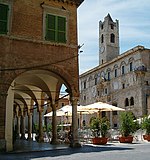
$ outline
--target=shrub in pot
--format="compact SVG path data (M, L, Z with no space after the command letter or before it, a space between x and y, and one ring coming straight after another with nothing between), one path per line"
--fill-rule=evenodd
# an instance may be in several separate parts
M107 142L107 138L106 136L110 127L110 124L107 118L105 117L101 118L101 119L97 117L92 117L90 121L90 127L92 131L94 138L91 140L93 140L93 144L106 144Z
M141 125L142 129L144 129L146 132L145 136L144 134L143 136L144 140L150 141L150 117L147 116L143 118L142 121Z
M139 126L137 121L134 120L134 117L132 112L122 112L120 115L120 130L121 136L119 137L119 141L122 143L132 143L133 139L133 138L132 134L137 130Z

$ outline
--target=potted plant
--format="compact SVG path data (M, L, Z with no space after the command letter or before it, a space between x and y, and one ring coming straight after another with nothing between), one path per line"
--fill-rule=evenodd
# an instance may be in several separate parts
M134 117L132 112L122 112L120 116L120 130L121 136L119 138L120 143L132 143L133 139L133 138L132 134L138 129L138 125L137 121L134 120Z
M141 125L142 129L144 129L146 132L145 136L144 134L143 136L144 140L146 140L150 142L150 117L147 116L143 118L142 121Z
M107 118L105 117L101 118L101 119L97 117L92 117L90 121L90 127L92 131L94 138L92 140L94 145L95 144L105 144L107 143L107 139L108 139L106 136L108 132L110 125L110 124Z

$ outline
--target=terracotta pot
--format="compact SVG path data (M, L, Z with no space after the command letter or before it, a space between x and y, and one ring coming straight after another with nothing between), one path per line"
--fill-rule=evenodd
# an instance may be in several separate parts
M107 139L109 138L103 137L96 137L92 139L93 143L94 144L99 145L103 145L107 143Z
M149 143L150 141L150 135L143 135L143 139L148 141Z
M123 137L119 137L120 144L121 143L132 143L133 139L133 136L129 136L125 137L121 136Z

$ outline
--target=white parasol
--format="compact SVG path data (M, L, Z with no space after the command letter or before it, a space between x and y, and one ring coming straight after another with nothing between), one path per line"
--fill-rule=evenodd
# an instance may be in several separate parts
M95 110L100 111L125 111L125 109L114 106L106 103L101 102L98 102L88 105L85 106L81 109L86 110L90 110L93 111L91 110L97 111Z

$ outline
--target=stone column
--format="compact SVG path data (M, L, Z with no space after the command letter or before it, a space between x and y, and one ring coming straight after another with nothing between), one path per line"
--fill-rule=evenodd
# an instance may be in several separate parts
M19 107L16 107L16 111L17 121L17 138L20 138L20 120L19 111Z
M20 138L20 116L17 116L17 137Z
M43 133L43 128L42 117L43 109L40 105L39 110L39 136L38 141L40 142L44 142Z
M24 112L24 108L21 108L21 139L25 139L25 123Z
M28 109L28 140L32 140L31 133L32 135L32 115L30 111L30 109Z
M5 117L6 115L5 120L5 131L6 147L6 151L12 151L13 149L13 112L14 96L14 91L12 86L11 86L8 91L8 94L6 102L6 110Z
M57 133L57 124L56 117L57 119L56 110L56 106L58 105L53 103L52 106L53 115L52 116L52 137L51 144L58 144Z
M72 104L72 140L70 146L73 147L81 147L81 144L79 143L78 136L78 123L77 108L77 104L78 98L77 97L73 97L71 100Z

